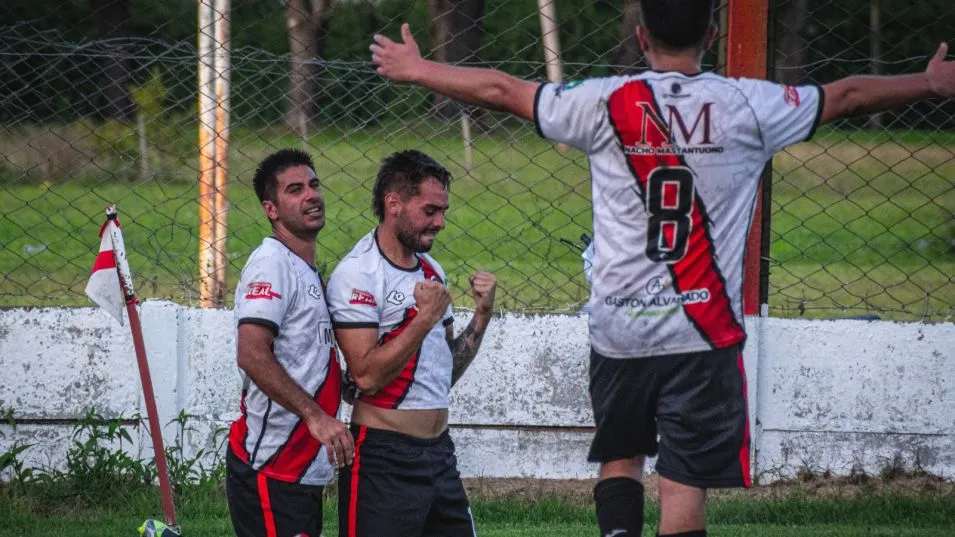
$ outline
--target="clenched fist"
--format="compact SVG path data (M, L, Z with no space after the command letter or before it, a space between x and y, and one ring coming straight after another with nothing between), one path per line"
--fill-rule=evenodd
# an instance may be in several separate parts
M423 316L432 326L441 320L451 303L451 296L445 285L436 281L428 280L418 282L415 286L414 293L414 297L419 316Z
M490 315L493 311L493 307L496 289L496 277L491 272L479 271L469 278L471 292L475 302L476 313L486 315Z

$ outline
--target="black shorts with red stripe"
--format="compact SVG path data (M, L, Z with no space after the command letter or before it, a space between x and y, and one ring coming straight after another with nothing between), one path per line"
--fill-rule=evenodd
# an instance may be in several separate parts
M234 455L231 448L227 448L226 463L226 495L233 527L237 537L320 537L323 523L323 486L305 485L275 480L257 471Z
M606 462L643 455L657 456L656 471L661 476L682 484L702 488L750 487L750 440L746 394L746 381L740 345L712 351L630 359L607 358L591 350L590 391L596 425L596 431L588 458L590 462Z
M355 437L355 457L352 465L341 470L339 474L339 537L474 537L475 533L469 502L458 472L454 445L447 430L435 439L423 439L395 432L353 425L352 430Z

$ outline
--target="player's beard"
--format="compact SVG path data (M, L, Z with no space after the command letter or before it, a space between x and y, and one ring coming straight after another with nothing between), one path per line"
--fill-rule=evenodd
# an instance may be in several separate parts
M410 223L406 214L401 214L398 220L397 238L403 246L416 253L425 253L431 250L434 240L428 242L424 241L421 236L426 232L431 231L436 235L439 230L435 228L426 227L421 229L414 229Z

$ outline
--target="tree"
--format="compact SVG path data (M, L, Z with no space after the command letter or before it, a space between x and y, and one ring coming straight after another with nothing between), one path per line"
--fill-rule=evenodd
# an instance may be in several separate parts
M805 82L806 76L805 66L809 51L809 46L806 36L807 25L809 21L808 10L809 0L792 0L783 12L779 22L780 28L780 37L777 44L775 54L775 77L778 82L789 84L797 84Z
M129 60L124 58L120 49L118 54L111 54L102 61L103 80L100 89L100 112L104 117L122 119L131 119L134 112L134 105L129 93L128 87L131 81ZM128 37L128 27L130 13L128 0L89 0L89 5L96 23L97 39L112 39Z
M286 17L291 61L286 120L287 124L301 136L305 136L308 125L312 122L315 111L315 95L318 89L317 82L320 68L316 61L323 51L327 39L331 0L286 0Z
M484 0L429 0L428 3L431 16L433 41L432 46L433 57L437 61L449 63L472 62L477 60L477 51L481 46L484 34L483 24ZM435 94L432 113L445 119L457 117L460 112L459 105L443 96Z
M636 71L642 59L642 53L636 35L636 27L639 22L639 12L640 6L638 0L625 0L621 19L620 34L620 42L615 55L616 70L618 74L628 74Z

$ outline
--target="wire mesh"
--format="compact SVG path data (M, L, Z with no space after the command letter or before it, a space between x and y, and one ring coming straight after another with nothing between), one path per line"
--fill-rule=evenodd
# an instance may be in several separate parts
M863 315L905 320L951 320L955 313L955 107L951 101L935 99L872 116L840 121L818 131L812 141L788 148L774 159L769 289L770 314L777 316L835 317ZM778 81L790 84L825 83L850 75L886 75L922 72L941 42L955 37L955 5L942 1L911 3L888 0L841 2L814 2L792 0L777 2L771 18L774 37L772 74Z
M380 160L397 149L420 148L447 166L454 174L447 228L440 234L433 254L447 270L457 306L469 306L467 276L476 268L494 271L499 279L498 305L512 310L570 312L580 309L589 293L577 244L591 229L589 173L584 155L574 150L563 152L536 136L533 126L498 114L462 108L419 89L385 83L369 64L367 47L374 32L397 37L399 23L409 21L424 53L435 59L501 68L520 77L542 80L546 77L537 2L532 0L316 1L265 2L233 0L231 8L231 110L226 295L231 294L247 255L270 231L249 183L256 163L277 147L303 147L314 156L325 191L328 223L319 238L319 265L324 274L376 223L371 211L371 186ZM53 6L11 0L0 39L0 183L5 209L0 217L0 306L87 305L83 292L105 203L116 203L122 216L131 267L141 296L198 304L199 277L196 4L190 0L144 3L121 0L68 1ZM868 312L900 319L946 319L954 313L955 167L952 104L932 102L870 119L842 122L775 157L772 190L770 311L773 315L826 317ZM771 13L771 76L788 83L819 82L879 68L885 74L921 70L928 53L954 29L952 7L943 2L896 6L882 0L881 50L870 49L870 2L812 3L794 0L776 3ZM565 80L645 69L634 38L636 1L556 2ZM719 71L722 39L704 62ZM466 117L473 138L469 145L462 137L462 116Z

